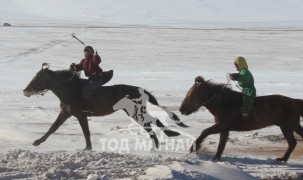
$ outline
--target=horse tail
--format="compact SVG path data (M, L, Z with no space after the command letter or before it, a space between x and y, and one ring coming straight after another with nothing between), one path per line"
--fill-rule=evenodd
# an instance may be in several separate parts
M160 108L166 112L169 116L178 126L183 127L190 127L188 126L182 122L181 121L177 115L170 111L165 107L160 105L154 96L149 92L145 90L144 92L148 95L149 99L149 102L154 105Z
M299 107L300 111L300 114L303 118L303 100L299 99L296 99L296 101Z

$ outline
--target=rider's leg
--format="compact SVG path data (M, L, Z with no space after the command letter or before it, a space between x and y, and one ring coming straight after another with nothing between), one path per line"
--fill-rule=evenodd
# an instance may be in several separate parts
M82 109L83 112L93 113L94 112L95 102L94 104L93 94L96 89L95 86L96 86L94 82L93 81L89 81L84 87L82 91L82 94L85 101L84 107Z
M242 99L243 102L243 106L241 110L242 116L245 118L247 118L249 114L253 104L254 100L254 96L250 96L244 95Z

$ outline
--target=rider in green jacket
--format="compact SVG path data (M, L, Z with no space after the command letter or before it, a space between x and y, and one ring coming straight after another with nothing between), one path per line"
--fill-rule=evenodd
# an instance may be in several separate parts
M245 118L249 117L248 116L254 101L254 99L256 96L256 90L254 84L254 79L252 73L248 70L248 66L246 61L243 57L239 56L234 61L236 68L239 72L240 73L234 73L230 74L230 79L236 81L238 81L238 83L241 88L242 92L244 95L242 99L243 103L243 105L241 109L242 115Z

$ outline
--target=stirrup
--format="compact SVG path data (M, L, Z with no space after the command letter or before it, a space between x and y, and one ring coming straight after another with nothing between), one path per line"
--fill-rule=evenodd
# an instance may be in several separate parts
M248 113L244 112L241 113L243 118L246 118L250 115Z
M85 113L90 113L91 114L95 112L91 109L87 108L83 108L81 111Z

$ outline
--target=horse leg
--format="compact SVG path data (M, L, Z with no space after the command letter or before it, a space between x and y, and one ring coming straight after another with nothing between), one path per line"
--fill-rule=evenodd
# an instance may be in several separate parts
M294 137L293 131L288 130L281 128L282 132L288 143L288 148L283 157L275 159L278 161L284 161L286 162L289 158L290 155L294 149L297 143L296 139Z
M151 123L145 123L143 126L143 127L149 134L151 139L152 139L154 146L158 149L159 142L157 137L156 136L155 132L152 130Z
M217 151L215 157L214 156L213 160L217 160L219 161L221 160L221 156L225 148L227 140L228 140L229 135L229 131L224 131L226 132L221 132L220 135L220 139Z
M296 130L294 131L303 138L303 129L301 125L299 124Z
M162 130L163 130L164 133L169 137L179 136L180 134L180 133L173 131L168 128L162 124L162 122L158 119L154 119L156 120L151 122L158 127Z
M33 145L36 146L40 145L42 142L46 141L46 139L60 127L70 116L71 118L71 114L65 111L62 111L62 109L58 116L56 120L50 128L46 133L46 134L39 139L35 141L34 141Z
M81 127L86 141L86 146L84 150L83 148L84 152L86 150L92 150L92 147L90 137L90 133L88 123L87 116L82 116L84 117L79 117L78 120Z
M208 135L213 134L219 133L225 130L221 127L221 125L220 124L216 124L202 131L201 135L200 135L192 145L190 149L190 152L197 151L201 148L201 145L200 145L202 142Z

